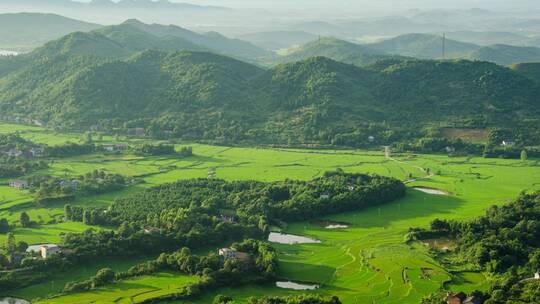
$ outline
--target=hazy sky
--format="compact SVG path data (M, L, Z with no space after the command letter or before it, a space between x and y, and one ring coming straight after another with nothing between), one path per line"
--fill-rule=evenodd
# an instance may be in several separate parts
M254 8L274 8L278 7L283 8L309 8L332 7L348 5L356 8L396 10L396 8L401 9L411 9L415 8L426 9L449 8L471 8L478 7L487 9L502 10L520 10L525 11L532 8L536 9L540 9L540 0L440 0L193 0L189 1L177 0L172 0L176 2L188 2L198 4L227 6L231 7Z

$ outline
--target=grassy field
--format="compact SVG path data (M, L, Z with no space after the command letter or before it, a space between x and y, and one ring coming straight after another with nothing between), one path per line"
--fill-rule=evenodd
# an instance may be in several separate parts
M348 172L376 173L406 180L410 174L419 180L408 184L411 188L404 199L380 207L332 216L326 219L352 224L348 229L330 230L313 223L292 223L285 230L290 233L305 235L321 240L321 244L299 245L276 245L280 253L280 277L287 280L318 283L322 286L316 292L340 297L344 303L418 303L422 297L445 286L454 290L470 291L474 289L484 289L489 285L481 273L466 272L453 274L451 269L445 269L428 255L428 249L420 243L406 244L403 239L409 227L418 226L425 227L435 218L469 219L482 214L490 205L504 203L516 197L520 191L540 189L540 163L536 160L525 161L407 154L392 156L396 159L387 159L381 151L327 151L221 147L192 144L195 156L187 158L165 157L142 158L134 155L111 155L97 154L55 161L44 173L60 176L82 174L95 169L102 169L144 179L144 183L122 191L98 196L78 198L73 204L93 206L107 206L117 197L159 184L184 179L207 176L209 170L215 171L216 176L228 180L246 180L276 181L288 178L308 180L321 175L325 171L341 168ZM16 238L31 243L56 242L60 232L81 231L89 227L78 223L47 224L49 220L61 218L62 206L45 209L36 209L27 205L31 198L28 194L0 186L0 216L16 220L20 212L27 211L33 219L41 217L44 223L36 229L15 229ZM243 303L251 295L283 295L295 292L270 286L250 286L237 289L224 289L188 303L209 303L215 294L230 294ZM92 299L97 304L104 295L123 300L132 296L132 291L124 285L114 285L106 290L78 295L82 299ZM37 141L46 142L55 136L48 131L30 129L23 131L24 136ZM431 195L412 189L415 185L443 190L450 195ZM168 283L160 276L146 278L158 289L164 289ZM55 144L78 137L72 134L53 139ZM427 178L421 168L430 169L435 175ZM75 299L67 296L56 300ZM0 124L0 132L4 132L4 126ZM10 125L8 130L17 129ZM0 243L5 236L0 235Z
M96 274L102 268L108 267L116 271L125 271L133 265L156 257L144 256L138 256L136 257L110 258L85 264L64 272L60 272L44 282L14 291L9 292L10 296L29 299L42 298L53 296L59 293L61 293L66 283L74 281L84 280Z
M76 303L81 304L100 303L104 304L109 303L127 304L140 303L146 300L178 292L182 287L190 283L197 282L198 277L190 276L186 276L174 273L159 273L152 276L145 276L133 279L121 281L108 286L80 294L76 293L35 302L36 303L61 304Z

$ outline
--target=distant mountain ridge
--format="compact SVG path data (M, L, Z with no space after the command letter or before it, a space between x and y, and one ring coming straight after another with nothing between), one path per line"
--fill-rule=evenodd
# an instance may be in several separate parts
M515 46L499 44L486 46L482 46L470 43L466 43L450 39L445 39L444 55L446 59L467 59L493 62L502 65L510 65L518 63L540 61L540 48L520 46ZM364 46L385 53L424 59L443 59L443 39L441 35L423 34L407 34Z
M90 23L80 21L53 14L29 13L18 13L14 14L0 14L0 49L16 49L26 51L34 48L54 39L57 39L72 32L81 31L85 32L94 30L102 27L101 25Z
M182 3L172 2L168 0L161 0L157 1L147 0L122 0L118 1L104 0L92 0L89 2L84 2L68 0L49 0L45 1L35 0L3 0L2 6L3 5L26 6L41 5L45 4L52 7L56 6L71 7L106 7L110 9L124 9L128 8L139 9L201 9L224 10L229 10L229 8L217 6L205 6L186 3Z
M359 66L361 66L373 63L381 59L386 59L392 57L386 53L375 49L365 45L362 45L330 37L322 37L298 47L290 49L287 54L275 58L274 63L284 63L305 60L312 57L323 56L338 61Z

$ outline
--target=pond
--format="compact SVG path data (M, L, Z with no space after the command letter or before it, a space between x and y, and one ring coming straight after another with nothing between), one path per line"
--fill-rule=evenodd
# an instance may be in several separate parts
M276 281L276 286L280 288L295 290L315 290L319 288L320 288L320 286L315 284L316 285L313 285L297 283L289 281L278 281L277 283Z
M276 232L271 232L268 238L269 243L270 242L282 244L312 244L321 243L321 241L307 237L289 234L278 233Z
M416 190L426 193L434 195L450 195L446 192L441 190L431 188L421 187L412 187Z
M0 304L30 304L30 302L26 300L22 299L7 297L3 298L0 298Z

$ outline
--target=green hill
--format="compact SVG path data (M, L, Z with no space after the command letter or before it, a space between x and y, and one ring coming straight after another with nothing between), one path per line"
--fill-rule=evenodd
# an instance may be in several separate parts
M321 56L327 57L337 61L361 66L372 63L380 59L391 57L382 52L378 51L365 46L330 37L324 37L290 50L286 55L275 58L275 63L280 63L293 62L307 59L312 57Z
M446 39L445 44L445 57L448 59L465 59L494 62L500 65L509 65L517 63L540 61L540 48L530 47L524 47L499 44L487 46L481 46L474 44L462 42L450 39ZM424 59L442 59L443 41L442 37L429 34L407 34L376 43L365 45L370 48L385 53ZM481 33L476 34L481 36Z
M311 143L356 146L382 144L429 136L428 129L449 126L465 128L488 128L493 127L510 129L530 143L540 142L537 129L539 109L537 98L540 88L538 84L514 70L486 62L456 61L443 62L423 60L389 59L364 67L339 62L323 57L314 57L301 61L279 65L266 71L255 66L232 58L205 52L184 51L171 53L155 50L126 55L141 46L131 40L125 41L110 33L111 28L88 34L76 33L54 42L28 55L26 65L7 71L0 78L0 112L43 120L50 125L86 130L94 124L112 132L123 132L127 127L144 126L150 135L228 143L305 144ZM125 29L120 33L140 34L129 25L111 29ZM367 140L369 136L376 138L371 144Z
M183 39L207 49L213 52L234 57L249 59L255 59L271 55L270 52L260 48L248 42L241 40L228 38L216 32L210 32L201 34L173 25L146 24L134 19L131 19L123 23L129 25L158 37L175 37Z
M242 35L237 38L248 41L262 48L270 50L277 50L284 49L314 41L318 39L318 36L307 32L301 31L273 31L269 32L260 32Z
M406 34L390 39L368 45L368 47L378 51L386 53L425 59L442 59L442 49L443 42L442 37L429 34ZM475 44L465 43L449 39L446 39L446 58L462 58L464 55L481 48Z
M28 13L17 13L15 14L0 14L0 49L13 49L25 51L30 50L43 44L48 41L59 38L72 32L81 31L88 32L102 27L97 24L88 23L52 14Z
M502 65L510 65L518 63L535 62L540 61L540 48L530 47L521 47L506 45L495 45L491 46L483 47L473 52L467 56L469 59L486 61L495 62Z
M512 65L512 69L521 74L539 83L540 83L540 62L538 63L523 63Z

